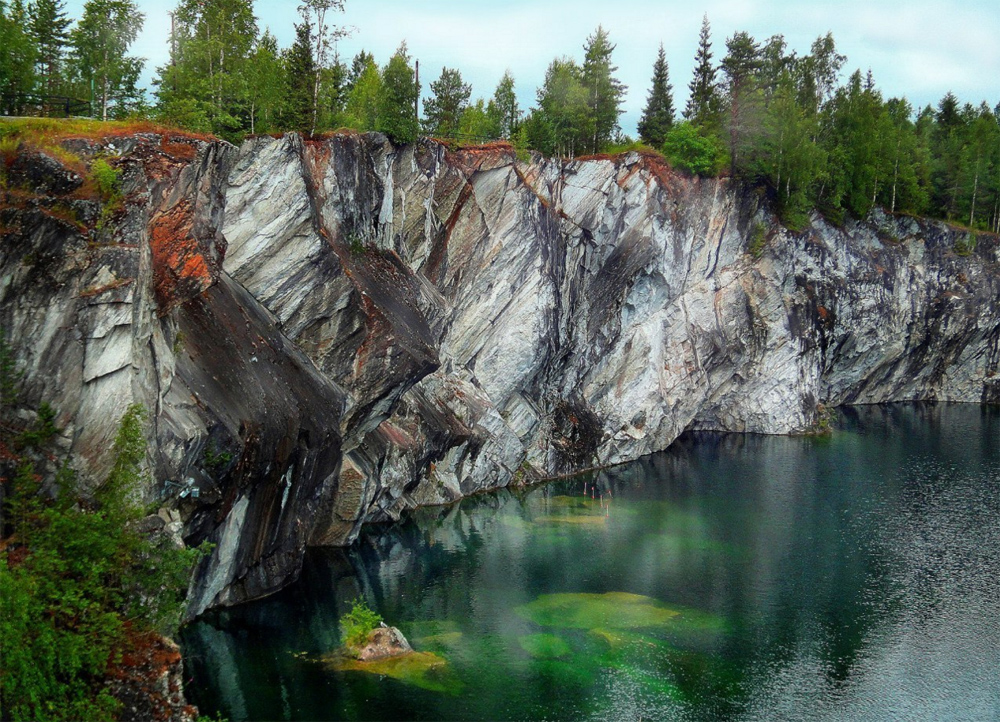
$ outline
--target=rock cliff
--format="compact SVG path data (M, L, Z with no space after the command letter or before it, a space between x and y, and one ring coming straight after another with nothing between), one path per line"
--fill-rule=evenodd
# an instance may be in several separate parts
M180 508L187 541L216 543L192 587L190 614L268 594L295 577L306 545L348 545L364 522L391 520L413 506L447 502L475 492L630 460L667 447L685 428L791 434L820 425L824 406L914 400L1000 402L1000 241L983 233L968 254L965 233L936 222L879 214L837 229L817 217L802 233L784 230L754 193L723 179L692 179L640 154L566 161L517 158L505 145L453 151L429 140L398 149L376 134L341 134L322 141L261 137L241 146L140 134L126 139L72 142L82 157L108 156L123 175L124 203L117 211L76 194L80 178L24 145L7 174L0 253L0 316L24 372L25 410L46 399L60 410L64 445L88 479L102 478L117 420L128 403L140 401L151 411L149 499Z

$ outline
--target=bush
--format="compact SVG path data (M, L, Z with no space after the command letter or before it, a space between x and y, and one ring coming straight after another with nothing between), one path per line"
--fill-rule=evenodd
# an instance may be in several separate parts
M691 173L703 176L717 176L726 163L725 151L720 141L714 135L704 134L695 126L688 122L683 122L674 126L668 133L663 146L663 153L671 165Z
M102 158L98 158L91 164L91 174L102 198L107 201L115 199L119 194L120 175L119 171Z
M79 501L76 476L66 463L55 475L54 484L45 484L29 457L20 458L5 506L8 534L0 553L0 639L4 640L0 690L0 706L5 720L110 720L115 716L119 703L107 692L106 679L138 636L149 632L171 633L179 622L191 567L204 550L176 549L166 538L146 536L136 526L143 513L137 501L145 451L143 428L144 410L135 404L123 415L113 447L115 456L113 470L92 504ZM35 446L47 441L55 414L48 410L39 417L43 432L31 441ZM53 499L42 491L53 486L59 491Z
M364 645L370 632L377 628L384 621L381 616L369 608L366 602L359 598L354 600L352 610L341 618L340 624L343 641L348 648L357 648Z

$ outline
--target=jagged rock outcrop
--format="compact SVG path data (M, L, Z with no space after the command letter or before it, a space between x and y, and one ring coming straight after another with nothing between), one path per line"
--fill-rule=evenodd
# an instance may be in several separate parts
M187 541L216 543L192 590L191 613L267 594L295 576L305 545L346 545L365 521L391 520L412 506L447 502L478 491L632 459L667 447L685 428L792 434L816 425L822 406L909 400L1000 402L999 240L982 233L972 255L954 251L965 234L940 223L881 214L836 229L818 217L800 234L782 228L753 194L722 179L689 178L640 153L609 159L519 161L508 146L452 151L429 140L398 149L379 135L339 134L323 141L258 137L241 146L136 136L115 148L128 192L123 212L92 236L46 212L43 200L8 202L0 261L0 314L26 372L27 403L49 400L60 409L67 447L91 478L100 478L116 419L128 403L141 400L152 413L151 459L160 494L166 479L196 485L200 498L167 496L183 513ZM748 252L753 238L766 241L757 256ZM52 181L45 194L73 192ZM80 152L107 152L100 143Z

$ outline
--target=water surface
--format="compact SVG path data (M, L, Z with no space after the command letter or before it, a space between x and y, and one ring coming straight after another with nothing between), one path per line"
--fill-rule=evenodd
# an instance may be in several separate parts
M353 549L310 552L300 582L272 598L207 616L182 633L190 700L205 712L239 720L411 719L720 720L1000 720L1000 413L995 409L941 405L874 407L843 411L832 438L822 439L702 434L684 437L668 451L615 469L521 491L479 496L448 508L420 510L404 524L367 530ZM435 663L419 671L339 671L328 656L340 645L338 619L360 595Z

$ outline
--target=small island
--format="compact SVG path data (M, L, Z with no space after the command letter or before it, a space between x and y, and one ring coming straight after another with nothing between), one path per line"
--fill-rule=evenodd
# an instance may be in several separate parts
M339 672L362 672L390 678L431 691L457 695L463 687L450 670L446 659L434 653L415 651L398 628L386 625L381 615L371 609L363 599L355 599L351 611L342 617L340 624L344 644L338 651L322 659L333 670Z

